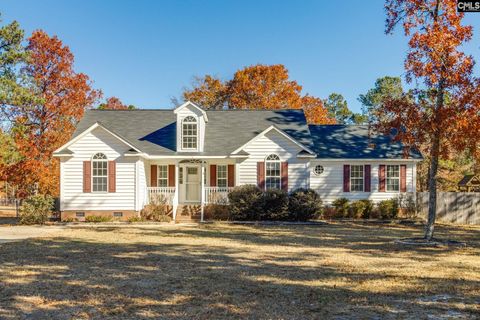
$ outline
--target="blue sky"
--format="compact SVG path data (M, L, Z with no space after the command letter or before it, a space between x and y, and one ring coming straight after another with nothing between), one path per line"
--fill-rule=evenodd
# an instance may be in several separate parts
M76 58L76 71L87 73L94 82L94 86L102 90L105 96L117 96L124 102L142 108L172 108L170 97L179 97L183 87L190 85L194 76L213 74L223 79L230 78L236 69L255 64L283 64L290 70L290 77L303 86L303 92L323 98L334 92L344 94L352 110L359 111L360 107L357 97L373 86L375 79L385 75L402 75L404 59L407 45L400 29L391 37L384 34L384 0L357 1L326 1L322 0L276 1L225 0L221 1L166 1L48 0L3 0L1 10L3 22L18 21L28 34L37 29L42 29L51 35L56 35L70 47ZM480 43L478 32L465 50L480 61ZM474 25L474 31L480 30L480 14L469 13L465 21Z

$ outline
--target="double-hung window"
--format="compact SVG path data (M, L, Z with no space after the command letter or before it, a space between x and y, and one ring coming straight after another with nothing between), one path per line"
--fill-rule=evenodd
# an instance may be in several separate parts
M168 166L166 165L159 165L157 170L158 180L157 186L160 187L167 187L168 185Z
M398 192L400 189L400 166L398 165L387 165L386 168L386 191L394 192Z
M266 158L265 163L265 186L267 190L272 189L281 189L281 171L280 167L281 165L279 156L275 154L271 154Z
M350 170L350 190L353 192L363 192L364 190L364 166L362 165L351 165Z
M197 120L192 116L188 116L182 120L182 149L197 149L198 134L197 129L198 131L198 127Z
M227 165L217 165L217 187L224 188L228 187L227 186Z
M92 192L107 192L108 188L107 183L108 185L108 161L106 155L102 153L98 153L93 156L92 161Z

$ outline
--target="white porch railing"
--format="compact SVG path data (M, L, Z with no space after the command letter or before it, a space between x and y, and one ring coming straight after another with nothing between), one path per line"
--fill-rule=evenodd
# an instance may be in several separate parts
M160 201L165 201L166 204L173 205L174 203L175 191L175 187L147 187L148 197L148 203L152 203Z
M205 195L204 200L206 205L210 203L215 204L228 204L228 193L230 193L233 189L233 187L205 187Z

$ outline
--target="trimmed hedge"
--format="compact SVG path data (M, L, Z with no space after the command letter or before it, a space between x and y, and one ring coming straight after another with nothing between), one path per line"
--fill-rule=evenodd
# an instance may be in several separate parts
M305 221L317 218L321 215L322 211L322 202L318 194L312 189L306 189L302 188L294 191L290 194L289 199L289 220L296 221Z
M242 185L244 186L235 187L228 195L230 207L230 220L258 220L262 216L264 207L264 201L263 192L257 186L253 185Z

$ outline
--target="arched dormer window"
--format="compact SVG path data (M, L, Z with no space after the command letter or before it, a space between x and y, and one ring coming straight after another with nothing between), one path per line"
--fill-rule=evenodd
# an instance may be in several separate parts
M197 119L192 116L188 116L183 119L182 124L182 149L187 149L185 150L192 149L197 149L198 139L198 126Z
M265 158L265 185L266 189L281 189L281 164L279 156L275 154L271 154Z
M96 153L92 158L92 192L108 192L108 160L105 154L101 153Z

